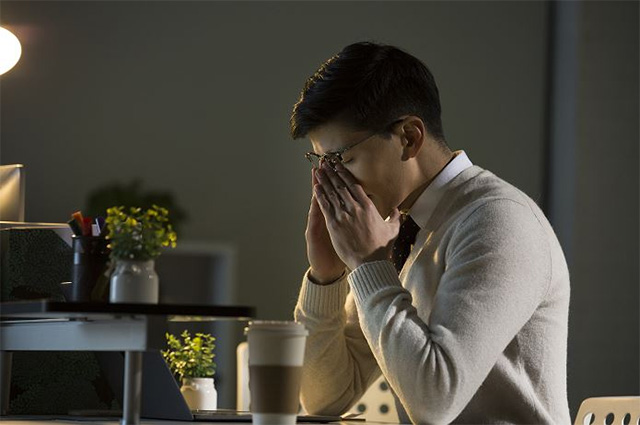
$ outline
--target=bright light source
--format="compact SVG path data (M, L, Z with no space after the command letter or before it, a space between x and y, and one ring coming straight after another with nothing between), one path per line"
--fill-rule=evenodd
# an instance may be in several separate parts
M10 70L18 61L21 55L21 45L17 37L12 33L4 28L0 27L0 75L1 75Z

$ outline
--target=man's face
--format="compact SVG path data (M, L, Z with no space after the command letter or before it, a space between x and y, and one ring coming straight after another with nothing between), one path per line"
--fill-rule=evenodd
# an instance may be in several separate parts
M393 128L391 138L376 134L367 138L372 133L365 131L356 131L337 123L330 123L316 129L309 133L314 152L318 154L323 154L340 150L366 138L365 140L342 154L344 167L353 174L375 206L382 217L386 218L408 195L404 186L405 170L405 163L402 159L403 149L398 130L399 124Z

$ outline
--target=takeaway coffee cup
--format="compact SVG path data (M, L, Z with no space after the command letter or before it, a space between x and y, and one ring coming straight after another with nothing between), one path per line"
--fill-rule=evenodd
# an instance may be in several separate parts
M246 330L249 348L249 383L252 420L253 424L262 425L269 424L292 425L296 423L296 417L299 410L299 396L306 339L308 333L302 324L290 321L252 321Z

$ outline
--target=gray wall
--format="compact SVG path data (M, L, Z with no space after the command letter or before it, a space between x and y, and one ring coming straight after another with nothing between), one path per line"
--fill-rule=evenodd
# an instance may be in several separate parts
M452 148L466 150L473 161L511 182L537 200L543 200L547 127L548 3L542 2L191 2L2 2L0 20L23 40L23 58L1 81L0 163L21 162L27 164L27 219L34 221L66 221L70 212L83 206L88 191L107 182L142 177L148 188L173 190L191 218L179 236L184 240L211 240L234 245L237 251L237 302L256 305L261 318L289 319L306 264L303 235L309 196L309 167L301 154L310 148L308 142L288 140L288 117L304 81L322 62L350 42L368 39L399 45L428 63L438 82L443 103L445 132ZM572 394L625 391L638 393L637 376L599 372L598 381L569 381L582 387L571 391L574 409L578 399ZM569 377L593 374L592 364L612 359L605 348L591 354L576 345ZM635 282L609 290L637 300L637 240L628 242L619 273L635 274ZM637 371L637 315L618 316L625 327L606 327L613 342L622 334L631 346ZM577 179L598 179L586 158L603 158L591 145L601 140L584 138L576 155L583 159ZM601 299L592 288L602 287L603 281L588 271L573 270L574 290ZM637 182L634 190L621 186L607 194L619 209L635 208L637 236ZM572 335L584 335L582 342L594 343L589 322L573 321ZM627 91L635 93L635 157L624 155L637 175L637 83ZM572 311L589 310L589 298L574 297ZM600 194L587 192L583 202L600 204ZM621 256L604 250L599 257L615 263ZM599 310L619 312L614 297ZM619 22L614 18L600 23L604 33ZM611 172L619 170L616 161L597 164ZM593 265L588 254L575 251L575 259ZM633 120L617 115L612 117L631 127ZM616 124L590 122L602 131ZM632 357L623 357L625 367L634 367ZM632 31L637 35L637 21L625 24ZM604 232L613 235L617 228L606 225ZM607 92L589 94L607 97Z
M302 153L311 148L306 141L291 141L288 136L288 118L304 82L322 62L350 42L368 38L400 45L428 62L439 81L443 100L445 130L453 147L466 149L474 162L497 172L538 199L542 192L542 162L546 8L543 3L448 4L438 3L283 3L68 2L2 2L2 22L10 23L24 42L24 55L18 66L2 78L2 163L23 162L27 165L27 219L45 221L66 221L70 212L83 206L87 192L99 184L141 176L149 187L172 189L192 218L180 236L185 240L210 239L236 244L239 253L238 268L239 301L257 305L262 318L289 318L306 261L303 234L310 195L310 168Z
M638 208L639 179L638 168L639 147L638 64L638 2L564 2L558 9L559 25L558 86L555 92L564 96L557 99L552 145L555 156L552 171L551 218L557 228L570 265L572 287L571 296L568 379L571 399L575 408L579 401L589 396L640 394L639 311L638 305L640 300L638 262L639 213Z

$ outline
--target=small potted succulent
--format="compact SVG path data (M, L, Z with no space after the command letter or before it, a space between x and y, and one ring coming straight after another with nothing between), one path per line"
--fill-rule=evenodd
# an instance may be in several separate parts
M169 222L167 209L154 205L145 211L140 208L113 207L108 209L106 221L108 230L107 238L111 252L110 256L115 265L115 270L111 277L110 294L110 302L115 303L157 303L159 296L159 287L158 276L155 270L155 260L161 253L163 247L176 247L177 235Z
M214 385L214 376L216 365L213 361L215 355L213 351L215 347L214 343L215 339L210 334L198 333L192 338L189 332L184 330L180 339L171 334L166 334L168 349L161 352L174 375L178 375L182 384L181 392L191 410L217 410L217 392Z

